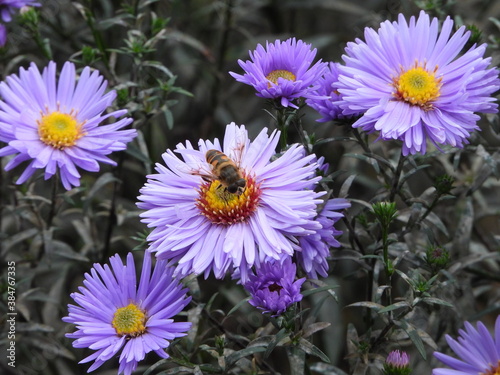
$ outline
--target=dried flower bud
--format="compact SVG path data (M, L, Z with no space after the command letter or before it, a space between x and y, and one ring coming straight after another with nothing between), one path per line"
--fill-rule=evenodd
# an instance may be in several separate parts
M441 246L436 245L434 246L429 246L426 251L425 258L426 262L432 270L435 273L442 269L446 268L448 264L450 259L448 250Z
M451 190L453 187L454 179L453 177L446 174L440 176L435 179L434 186L436 190L438 195L442 195L449 194Z

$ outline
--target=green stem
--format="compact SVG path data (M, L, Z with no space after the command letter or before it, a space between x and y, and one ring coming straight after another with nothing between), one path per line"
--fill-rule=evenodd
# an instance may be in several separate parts
M401 153L400 155L397 167L393 178L392 185L390 193L389 202L393 202L397 193L398 193L399 181L403 169L405 158Z

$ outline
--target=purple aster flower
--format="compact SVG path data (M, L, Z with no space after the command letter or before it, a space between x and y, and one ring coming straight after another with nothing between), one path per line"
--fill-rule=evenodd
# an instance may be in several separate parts
M386 359L383 371L385 375L408 375L411 373L411 369L409 365L410 361L409 357L406 352L400 352L399 350L395 350L390 352Z
M493 338L483 323L477 322L477 328L474 328L471 323L465 322L465 330L459 330L460 337L456 341L447 334L446 339L450 348L462 359L460 360L439 352L434 352L434 357L453 369L437 368L432 371L432 375L495 375L500 373L500 314L496 320Z
M249 280L245 283L245 287L251 295L250 304L262 310L267 313L272 313L276 316L281 314L291 305L302 300L302 295L300 291L301 286L306 278L302 278L295 281L296 273L296 265L292 262L290 257L286 257L282 260L278 260L262 263L256 269L256 274L250 273Z
M365 29L365 42L359 39L348 44L344 56L345 66L339 66L339 91L343 97L344 114L365 113L353 126L368 132L379 131L381 139L398 139L403 141L402 151L404 155L426 152L427 139L438 147L443 144L459 147L463 147L472 131L480 129L476 124L480 117L475 112L497 113L497 105L491 94L500 88L497 68L488 68L491 58L483 58L487 44L473 47L461 54L470 34L463 25L452 35L453 21L448 17L438 32L438 18L431 19L423 10L417 20L412 16L408 25L403 15L399 15L398 22L383 22L378 32L370 28Z
M195 150L190 143L178 145L176 151L182 159L169 150L162 155L166 167L160 164L156 166L157 174L149 175L147 182L140 192L138 207L145 210L141 215L143 222L154 228L148 237L151 251L156 252L159 258L173 260L178 263L177 270L181 275L205 273L206 278L212 270L217 278L221 278L229 271L239 267L243 283L247 278L247 269L267 258L279 259L282 254L293 255L293 236L303 236L315 233L321 226L314 218L322 193L316 193L311 188L320 178L313 175L317 166L314 155L304 156L303 147L296 144L292 146L278 158L272 161L279 138L279 132L275 131L269 136L264 128L252 143L249 139L245 127L232 123L227 126L222 146L217 138L214 142L199 140L199 150ZM212 169L212 165L207 162L206 155L208 150L220 150L225 154L213 162L219 168L223 161L234 163L246 184L242 190L230 193L220 180L220 169Z
M266 42L266 48L259 44L254 52L249 51L251 61L237 61L246 73L242 75L232 72L228 72L238 81L253 86L257 92L257 96L270 99L279 99L283 107L298 107L291 102L299 97L307 98L316 96L311 91L317 87L313 86L326 69L326 63L319 61L311 67L311 65L316 55L316 49L311 50L311 45L307 44L302 41L292 38L285 41L276 40L275 43Z
M151 255L146 251L141 274L138 284L136 278L136 272L132 253L128 254L125 266L117 254L109 259L112 266L95 264L89 274L85 273L84 287L79 288L80 293L73 293L71 296L79 306L68 304L69 314L63 321L76 325L78 330L65 336L76 340L72 343L75 348L89 348L97 351L79 363L94 362L87 372L95 370L108 360L118 355L120 351L118 373L131 374L136 368L139 361L143 360L146 354L153 351L163 358L169 358L165 350L173 339L184 336L191 327L191 322L174 322L172 317L179 313L192 299L186 295L187 291L173 276L173 268L167 266L166 261L158 261L151 274Z
M350 207L350 203L345 199L339 198L334 198L328 200L315 219L321 226L315 233L307 236L303 236L298 238L299 243L296 252L297 262L306 273L309 278L318 279L318 274L324 277L328 277L328 271L329 267L327 259L330 254L330 247L340 247L340 244L335 237L341 235L343 231L337 230L333 225L344 216L340 211L346 208Z
M105 156L111 153L126 149L126 144L132 140L137 134L135 129L121 130L133 121L129 118L124 118L109 125L99 125L109 117L117 118L126 114L126 110L113 111L107 114L102 114L112 103L116 96L115 90L104 94L107 84L97 70L91 73L88 67L84 68L76 84L75 65L69 62L65 63L58 81L56 79L56 63L50 62L41 75L34 63L26 70L21 68L18 75L10 75L0 85L0 94L4 100L0 102L0 141L9 144L0 149L0 156L14 155L4 169L9 170L23 162L30 160L28 165L16 183L22 184L38 169L45 169L44 178L48 179L59 170L62 183L67 190L80 184L80 175L76 167L93 172L100 170L98 162L116 165L114 161Z
M333 121L349 117L343 114L340 105L342 102L342 96L338 91L338 71L340 63L329 62L329 69L325 72L323 76L318 79L316 83L318 87L310 92L316 97L306 99L306 104L318 112L322 117L315 121L322 122Z
M36 0L0 0L0 15L1 19L5 22L10 22L12 19L12 15L17 11L23 7L28 6L40 6L40 3L36 2Z

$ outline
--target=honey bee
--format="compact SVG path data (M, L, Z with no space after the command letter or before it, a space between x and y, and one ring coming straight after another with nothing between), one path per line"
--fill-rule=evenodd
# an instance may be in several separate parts
M220 151L213 149L206 151L206 160L212 167L212 179L218 180L223 187L231 194L240 195L244 192L246 186L246 182L237 164L226 155Z

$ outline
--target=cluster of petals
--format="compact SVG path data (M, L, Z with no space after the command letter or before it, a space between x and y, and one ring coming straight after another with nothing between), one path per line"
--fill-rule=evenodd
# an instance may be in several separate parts
M22 184L38 169L44 169L44 178L48 179L59 171L62 184L67 190L80 185L80 174L77 167L87 171L95 172L100 170L99 162L113 165L117 163L106 156L112 152L126 149L127 145L137 134L135 129L122 129L132 122L132 118L123 118L108 125L100 125L109 118L118 118L126 114L127 110L120 110L104 113L111 105L116 96L115 90L105 93L107 83L99 73L86 66L80 74L78 82L74 64L69 62L64 63L59 79L56 78L56 64L51 61L41 74L33 62L28 69L20 68L19 75L10 75L0 85L0 140L8 145L0 149L0 156L13 156L6 165L5 169L10 170L22 163L28 161L27 167L15 183ZM60 148L43 141L40 135L39 128L44 116L49 116L54 114L61 114L75 121L79 127L79 136L71 146Z
M482 322L478 322L476 327L465 321L465 330L459 330L459 336L457 340L446 334L446 340L450 348L458 355L460 359L455 358L446 354L438 352L434 352L434 356L450 368L437 368L432 371L432 375L476 375L481 374L488 375L492 375L500 373L500 314L496 320L493 337Z
M284 254L293 255L294 249L291 238L313 234L322 227L315 219L317 206L321 201L321 194L309 188L320 179L314 175L317 167L314 155L304 156L303 146L293 145L272 161L279 138L279 131L273 131L269 136L267 129L263 129L254 140L250 141L245 127L232 123L227 126L223 142L200 140L196 149L189 143L178 145L174 153L170 149L162 155L165 166L157 163L156 174L147 176L148 180L140 192L138 207L145 211L141 213L142 221L153 229L148 238L150 248L159 258L177 261L177 271L180 276L192 273L208 275L212 270L216 278L223 278L227 271L240 270L242 281L246 280L248 270L255 264L260 264L266 258L279 259ZM210 148L221 151L229 158L238 162L238 168L253 179L259 191L258 204L242 221L226 224L215 223L202 214L197 204L200 194L199 188L204 182L203 178L193 171L201 170L210 171L212 166L206 161L205 154Z
M319 61L312 65L316 54L316 49L311 49L311 45L294 38L283 41L277 40L273 43L267 42L265 48L259 43L253 52L249 50L250 60L244 61L238 60L239 64L244 71L243 75L233 72L229 73L238 81L255 87L257 96L269 99L277 99L283 107L297 108L293 101L299 98L308 98L318 96L312 92L316 89L317 82L327 68L326 63ZM271 73L283 71L294 78L280 77L273 81L268 78Z
M339 220L344 217L343 210L352 206L348 200L341 198L333 198L326 201L315 219L321 226L315 233L308 236L303 236L298 238L298 245L295 253L297 262L310 279L318 279L318 274L323 277L327 277L329 268L328 261L331 247L340 247L340 244L336 238L342 234L343 232L335 228L335 223Z
M110 258L110 266L97 264L85 275L84 286L71 296L78 305L68 305L69 314L62 321L76 325L76 332L66 334L67 338L75 339L72 345L76 348L88 348L96 351L79 363L94 362L87 372L95 370L107 361L119 355L119 373L129 375L137 368L138 362L144 359L146 354L153 351L162 358L169 358L165 350L173 339L184 336L191 327L190 322L174 322L173 318L190 302L191 297L187 297L187 291L177 279L173 278L173 269L167 265L165 261L157 261L151 274L152 262L150 252L145 252L140 280L136 281L136 270L132 253L128 254L126 264L124 265L118 254ZM144 332L134 335L118 334L112 322L118 309L126 307L132 303L145 313Z
M293 304L301 301L303 296L300 292L301 287L306 278L295 280L296 276L296 266L292 261L290 257L285 257L280 260L276 260L263 263L256 269L255 273L250 273L248 281L245 283L245 287L251 295L250 304L260 309L265 313L270 313L274 316L282 314L289 307Z
M347 44L343 58L345 64L339 66L339 91L343 98L343 114L363 114L352 126L368 132L378 131L381 139L397 139L403 141L402 151L404 155L426 152L427 140L439 148L441 144L460 148L467 143L471 133L479 128L477 124L479 117L476 113L497 113L497 105L492 94L500 88L497 69L489 67L492 58L484 58L486 44L471 47L462 54L462 50L469 39L470 34L463 25L453 34L453 21L448 17L443 23L439 32L439 22L422 11L418 18L411 17L408 24L401 13L397 22L384 21L378 30L365 28L365 41L358 39ZM432 81L434 91L427 101L416 103L411 97L404 100L395 88L395 81L402 73L417 68Z
M316 121L321 122L336 121L350 116L343 115L343 110L341 106L342 102L342 96L338 90L338 82L339 68L340 64L335 62L330 62L328 66L329 69L325 71L324 75L317 80L316 84L317 88L311 92L314 95L310 98L306 99L306 104L318 112L322 117Z

